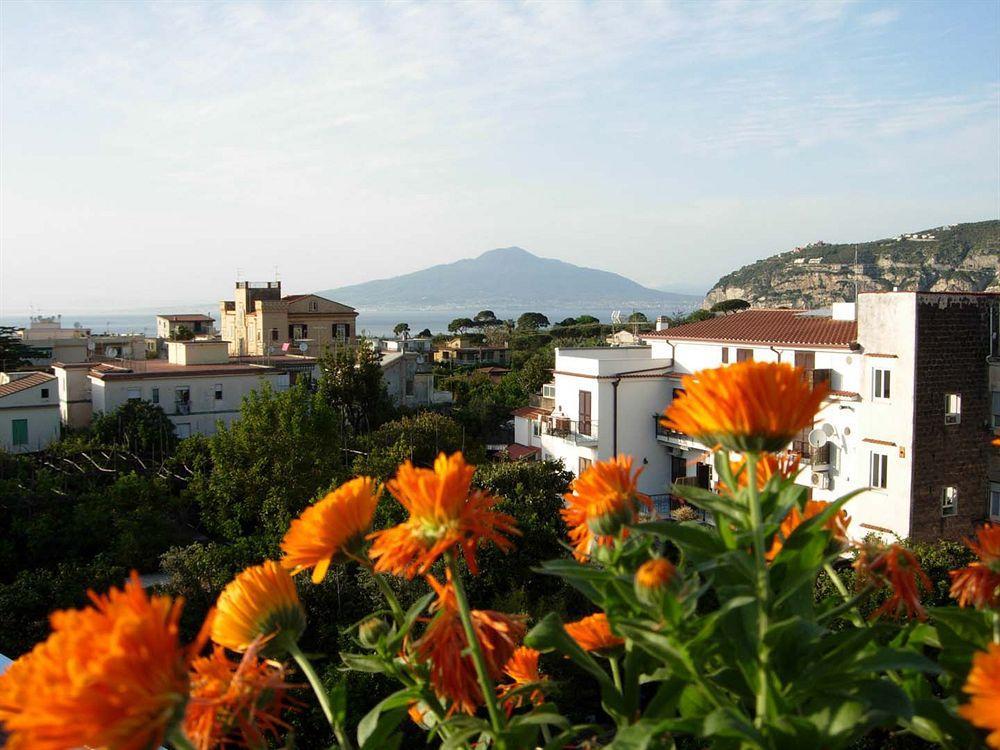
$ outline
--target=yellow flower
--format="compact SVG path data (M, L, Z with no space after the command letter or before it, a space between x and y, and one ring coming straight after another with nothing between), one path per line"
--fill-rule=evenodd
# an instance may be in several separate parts
M268 640L263 652L272 655L280 654L296 643L306 625L305 614L290 574L275 561L268 560L263 564L245 569L225 587L218 600L211 635L213 641L237 652L245 652L259 637Z
M282 565L291 570L293 575L313 567L312 581L317 584L323 580L331 563L347 559L359 553L371 524L373 515L378 502L379 488L374 478L362 476L347 482L304 511L297 519L293 520L281 544L284 555Z
M51 615L52 632L48 639L15 662L0 679L0 723L9 734L6 746L9 750L63 750L87 746L119 750L138 750L160 746L168 730L180 717L188 688L188 667L191 651L181 646L177 627L183 603L164 596L147 596L135 571L122 590L112 589L102 597L90 591L91 605L83 609L58 611Z
M408 461L398 468L396 477L387 483L388 491L409 511L409 517L404 523L369 535L374 541L368 555L375 561L375 571L388 572L408 578L424 573L447 551L456 548L461 550L472 574L477 574L475 551L477 546L490 541L505 552L513 546L507 535L520 533L512 517L492 509L499 500L488 493L470 488L476 467L466 463L461 452L450 455L439 454L432 470L418 468Z
M690 435L704 444L741 452L775 452L781 450L804 428L812 425L814 416L829 390L825 383L813 388L807 383L800 370L787 364L749 361L711 370L704 370L682 379L683 393L672 402L665 413L664 426Z

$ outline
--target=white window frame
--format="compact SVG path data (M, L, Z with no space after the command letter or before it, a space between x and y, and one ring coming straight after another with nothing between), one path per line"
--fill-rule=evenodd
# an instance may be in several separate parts
M142 391L141 387L131 386L133 387L127 387L127 401L142 400Z
M873 367L871 377L871 388L872 400L885 401L891 400L892 387L891 369L885 368L877 368Z
M946 486L942 489L941 512L942 517L949 517L957 515L958 505L958 488L953 486Z
M870 451L869 468L869 483L871 488L884 490L888 488L887 476L888 472L888 454L875 450Z
M945 425L960 424L961 420L961 394L957 393L949 393L945 395Z
M542 398L556 398L556 388L555 384L551 383L547 383L542 385Z
M541 433L541 424L539 420L532 419L531 422L532 432L532 436L539 436Z
M213 391L214 397L214 401L222 401L224 396L223 395L223 383L215 383Z
M159 387L154 386L151 390L151 403L156 404L160 404L159 391Z

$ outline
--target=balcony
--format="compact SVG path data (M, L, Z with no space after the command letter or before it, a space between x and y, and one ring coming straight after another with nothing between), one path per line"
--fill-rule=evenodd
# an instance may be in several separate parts
M660 442L671 446L689 449L699 449L704 450L705 446L684 433L665 427L661 423L662 414L658 413L653 415L654 421L654 426L656 439Z
M806 369L804 372L806 380L811 388L815 388L822 383L825 383L829 388L833 388L832 379L833 369L825 368L817 369Z
M598 447L598 421L583 422L560 416L550 416L541 422L542 427L541 435L550 435L578 446L589 447Z
M175 413L179 415L190 415L190 402L175 402Z
M554 410L555 406L555 398L538 394L531 394L529 397L529 405L533 407L550 410Z
M642 520L678 520L674 515L675 510L690 515L690 519L683 518L679 520L695 520L701 523L706 523L706 515L703 510L696 508L675 495L669 493L649 495L653 505L652 511L648 510L643 505L642 514ZM695 477L685 477L684 479L695 479Z

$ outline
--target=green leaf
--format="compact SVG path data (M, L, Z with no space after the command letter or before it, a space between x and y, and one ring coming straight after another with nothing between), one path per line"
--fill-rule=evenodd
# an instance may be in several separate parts
M391 653L397 653L400 649L404 640L414 624L435 596L434 592L430 592L416 601L405 613L403 622L400 627L396 629L392 636L386 641L386 652Z
M347 710L347 687L346 680L341 680L329 693L331 706L335 723L343 727L346 720Z
M726 548L717 535L715 531L696 522L677 523L670 521L658 521L638 524L632 527L639 533L645 533L669 540L686 552L694 551L704 555L711 555L725 552Z
M369 655L341 652L340 657L348 669L364 672L371 673L392 674L384 658L377 655Z
M360 750L380 750L391 734L395 731L402 719L406 714L409 704L419 699L419 693L413 689L405 689L392 694L378 704L365 715L359 723L357 730L357 739Z
M936 673L941 671L940 667L934 662L917 652L905 650L885 648L880 648L876 653L862 657L855 662L853 667L859 670L877 672L882 672L888 670L911 670L929 673Z

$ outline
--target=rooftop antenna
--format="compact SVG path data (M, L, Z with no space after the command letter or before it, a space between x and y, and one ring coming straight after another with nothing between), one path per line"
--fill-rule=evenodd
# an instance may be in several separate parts
M274 265L273 267L274 281L276 282L280 280L280 277L278 265Z
M855 243L854 248L854 281L855 291L854 302L857 303L859 294L859 280L858 257L857 245Z

